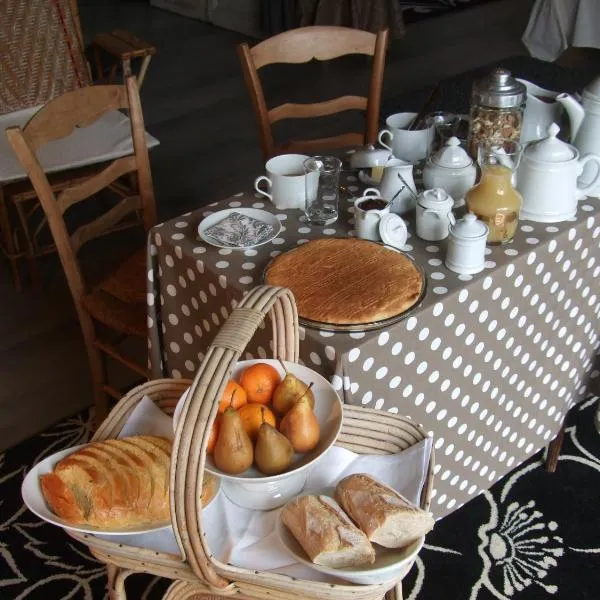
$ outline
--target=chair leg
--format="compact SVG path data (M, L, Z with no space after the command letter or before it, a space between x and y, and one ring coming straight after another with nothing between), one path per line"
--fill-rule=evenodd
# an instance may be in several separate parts
M135 572L127 569L123 569L111 564L107 564L108 588L108 596L109 600L127 600L127 596L125 588L125 582L127 577Z
M9 217L3 188L0 184L0 233L2 245L5 253L10 263L13 274L13 278L15 287L18 292L22 291L22 285L18 265L18 258L12 235L12 226Z
M80 323L86 348L92 381L95 412L94 420L95 422L95 428L101 424L108 414L108 398L103 388L106 379L104 359L102 353L95 345L96 334L93 320L83 309L79 311Z
M14 202L26 244L26 258L33 288L38 292L41 291L41 286L39 274L37 267L36 254L28 227L28 219L22 202Z
M548 445L545 467L546 471L550 473L555 473L561 450L564 437L565 425L564 421L556 437Z

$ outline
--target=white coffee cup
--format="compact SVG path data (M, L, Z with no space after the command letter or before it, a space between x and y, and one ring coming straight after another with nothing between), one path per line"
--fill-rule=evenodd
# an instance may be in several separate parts
M413 163L426 158L429 154L429 149L433 140L434 132L434 126L432 126L416 130L408 130L409 126L417 115L417 113L411 112L393 114L386 119L386 128L380 131L378 136L378 140L381 145L391 151L395 157ZM382 140L386 136L390 138L390 146Z
M256 191L267 198L280 210L305 208L306 194L307 187L305 182L306 178L303 165L308 156L297 154L284 154L272 158L266 162L265 167L267 175L262 175L256 178L254 185ZM266 190L258 186L264 181L268 185ZM316 174L314 183L315 188L318 180L318 174Z
M390 213L390 202L380 197L380 193L378 189L374 188L367 188L361 197L355 200L354 205L354 213L355 227L358 237L362 239L374 241L381 241L381 237L379 231L380 222L383 216ZM369 201L381 204L380 208L368 208L363 205Z

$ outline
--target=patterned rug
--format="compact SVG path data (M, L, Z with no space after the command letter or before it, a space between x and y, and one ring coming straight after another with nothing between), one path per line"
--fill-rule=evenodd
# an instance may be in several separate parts
M590 395L585 401L573 408L569 415L562 454L556 474L545 473L541 452L517 468L487 491L436 524L416 562L405 580L405 600L538 600L542 599L597 600L600 596L600 538L599 534L600 436L594 428L594 416L600 398ZM104 567L89 556L86 550L56 527L41 522L22 505L19 487L29 467L51 453L87 441L90 431L89 414L82 413L59 423L47 431L9 450L0 457L0 596L5 600L69 599L96 600L107 598ZM137 600L158 600L169 583L144 575L128 578L128 597Z

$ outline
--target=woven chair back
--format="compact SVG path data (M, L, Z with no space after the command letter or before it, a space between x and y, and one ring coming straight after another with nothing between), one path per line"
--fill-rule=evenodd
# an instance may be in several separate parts
M64 93L90 84L90 75L84 54L83 43L76 0L0 0L0 115L29 107L39 106Z

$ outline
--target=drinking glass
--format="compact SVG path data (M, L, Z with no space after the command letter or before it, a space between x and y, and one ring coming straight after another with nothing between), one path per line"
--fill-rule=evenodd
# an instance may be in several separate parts
M433 138L430 142L429 149L430 154L433 154L443 147L449 138L457 135L458 130L461 120L460 116L453 113L442 111L435 111L427 115L426 120L427 127L433 127Z
M307 219L310 223L317 225L328 225L336 221L338 217L339 191L339 179L342 163L339 158L332 156L315 156L304 161L304 165L306 193L306 207L305 211Z

